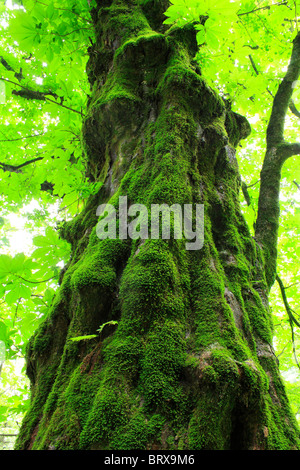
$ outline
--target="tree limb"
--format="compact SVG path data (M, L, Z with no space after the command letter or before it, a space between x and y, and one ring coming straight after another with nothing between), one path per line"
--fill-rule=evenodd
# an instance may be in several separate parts
M252 14L258 11L263 10L269 10L274 6L283 6L288 5L288 2L286 1L281 1L283 2L276 3L272 5L265 6L257 8L256 8L250 11L242 13L238 13L237 16L242 16Z
M289 103L289 109L296 117L300 118L300 113L297 109L293 100L292 98ZM248 56L251 63L252 67L254 71L257 76L259 75L259 72L256 65L254 60L251 54L248 55L250 56ZM266 89L272 98L274 98L274 96L272 92L270 91L268 87Z
M282 81L279 86L274 99L272 110L267 131L267 147L271 147L276 146L284 141L284 125L287 112L292 96L294 83L298 80L300 73L300 33L298 33L293 42L293 46L292 53L288 69Z
M13 142L22 140L30 138L35 138L46 134L44 133L37 133L39 134L35 134L22 137L11 139L0 139L0 142Z
M293 313L294 313L292 309L290 307L286 297L285 288L283 283L277 273L276 278L276 280L279 286L281 293L286 312L287 312L290 325L291 329L292 339L293 354L294 354L295 361L299 369L300 369L300 367L296 353L295 341L294 332L294 326L300 327L300 324L296 319Z
M299 191L300 189L300 184L298 183L294 180L293 182L296 186L298 189Z
M24 167L41 160L45 157L38 157L31 160L25 162L21 164L16 166L0 162L0 168L4 171L19 173L22 173L21 169Z
M0 62L8 71L15 72L14 77L15 76L20 82L23 77L22 72L22 68L20 68L20 72L18 73L16 72L15 71L1 55L0 57Z
M248 187L246 183L243 180L242 182L241 187L243 194L245 200L248 206L252 205L251 204L251 198L248 191Z
M290 101L289 108L292 113L297 117L300 118L300 113L297 109L293 100L291 99Z
M267 130L267 146L260 177L261 182L258 206L258 212L256 224L255 238L261 247L264 257L265 271L267 283L270 289L276 278L277 250L280 209L279 200L281 176L281 170L285 161L292 156L300 154L300 143L289 143L284 140L284 127L286 115L291 101L294 83L298 80L300 73L300 33L297 34L293 42L291 58L285 75L277 90L273 103L272 110Z
M39 100L44 101L48 101L78 114L83 115L82 111L78 111L63 104L63 98L60 103L52 99L48 98L48 94L58 99L58 96L53 92L51 90L44 92L33 90L20 84L6 78L0 77L1 81L7 82L19 87L23 89L18 91L13 89L12 94L20 96L26 99Z

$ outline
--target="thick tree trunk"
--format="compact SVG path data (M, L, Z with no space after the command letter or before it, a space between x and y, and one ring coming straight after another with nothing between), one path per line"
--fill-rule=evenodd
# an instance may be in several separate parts
M92 180L103 181L102 189L91 199L82 214L63 228L62 235L72 243L73 253L51 312L31 341L28 349L27 370L32 383L32 402L17 442L17 449L297 449L299 433L291 413L272 347L272 323L268 305L268 290L260 248L250 235L239 205L240 178L235 152L239 140L247 136L250 130L246 119L230 111L225 101L209 88L193 60L197 47L193 26L166 28L162 23L167 1L148 0L143 2L100 1L98 10L93 12L97 43L91 48L88 69L92 90L82 135L88 171ZM203 249L187 251L184 240L100 240L96 235L97 207L107 202L118 207L119 196L127 196L129 204L203 204L205 209L205 238ZM69 338L97 334L98 327L111 320L117 321L119 325L107 325L97 338L74 342Z

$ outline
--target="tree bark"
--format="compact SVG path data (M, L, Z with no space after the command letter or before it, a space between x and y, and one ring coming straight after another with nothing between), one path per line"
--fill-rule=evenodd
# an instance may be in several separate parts
M299 432L288 402L272 346L272 321L268 303L268 286L260 247L250 235L239 204L240 178L235 148L240 140L248 136L250 128L245 118L232 112L226 102L210 88L193 60L197 49L194 26L168 28L163 21L168 2L155 0L122 2L102 0L93 12L96 42L91 48L87 71L91 86L91 93L82 131L85 159L91 180L104 182L99 193L91 198L82 214L64 226L61 235L72 244L72 255L50 314L30 341L27 357L27 372L32 384L32 401L17 441L16 449L127 449L189 449L196 450L299 449ZM184 240L98 239L96 232L98 205L110 202L117 208L120 195L128 197L128 205L140 203L150 208L152 204L205 204L205 240L202 250L187 251ZM97 335L90 340L70 341L76 336ZM118 325L107 324L98 336L96 329L112 320Z

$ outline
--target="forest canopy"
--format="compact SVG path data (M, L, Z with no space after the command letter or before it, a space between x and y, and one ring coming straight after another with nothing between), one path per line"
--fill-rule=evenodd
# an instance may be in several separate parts
M96 40L92 20L92 12L96 5L96 0L44 0L0 1L1 50L0 55L0 193L1 203L0 226L0 298L0 371L1 375L0 412L1 434L17 433L19 424L29 405L29 386L23 365L28 341L49 312L63 271L70 257L71 245L58 235L63 226L82 211L91 195L96 194L103 185L87 171L86 156L82 144L82 121L86 114L92 88L86 72L90 49ZM194 61L208 85L217 92L233 111L246 117L251 125L251 135L239 143L237 155L241 177L240 203L250 231L254 237L259 200L260 174L266 151L266 138L273 105L279 85L287 73L295 39L299 33L300 1L173 0L165 13L165 24L172 27L191 24L196 30L198 48ZM281 175L280 215L276 280L270 294L274 328L274 345L294 413L299 414L299 336L300 318L299 288L300 182L299 153L298 148L283 167ZM298 143L300 119L300 81L294 80L292 97L284 122L284 137L287 142ZM140 0L141 8L148 1Z

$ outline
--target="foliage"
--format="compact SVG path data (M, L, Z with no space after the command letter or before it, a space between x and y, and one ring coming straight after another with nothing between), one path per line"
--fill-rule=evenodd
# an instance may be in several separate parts
M94 2L69 0L51 1L24 0L21 5L1 4L0 104L2 112L0 118L0 186L2 210L0 220L0 273L1 285L0 340L6 344L6 361L16 360L24 356L26 343L48 311L57 287L60 271L70 258L69 244L59 238L58 227L81 211L89 195L97 191L98 186L87 179L85 171L85 158L81 146L81 124L89 94L89 85L86 77L87 49L94 40L90 14ZM195 23L199 48L196 58L202 74L211 86L218 89L220 94L230 101L233 110L247 116L252 125L252 133L239 153L240 172L249 197L246 201L241 192L241 202L247 222L252 229L257 210L260 173L265 147L265 135L273 98L287 65L291 51L291 43L298 29L299 1L219 0L173 0L166 13L166 25ZM298 291L299 281L299 247L295 244L300 234L300 172L296 156L282 169L281 224L279 246L278 271L287 289L289 303L295 312L300 312ZM290 325L282 301L278 285L273 285L272 300L276 338L275 343L284 376L295 411L300 398L295 385L299 379L299 372L294 358ZM6 422L8 414L26 411L27 385L15 395L14 402L0 398L0 421ZM22 218L24 227L32 240L25 248L14 235L16 231L12 214ZM299 117L290 112L286 136L292 138L297 134ZM13 376L6 371L7 361L3 367L1 380L5 390ZM297 109L300 87L295 83L294 100ZM299 344L299 335L295 331L295 345ZM21 246L13 246L13 240L17 241ZM75 337L77 341L88 337Z

